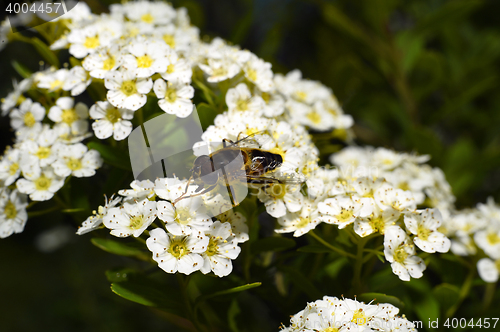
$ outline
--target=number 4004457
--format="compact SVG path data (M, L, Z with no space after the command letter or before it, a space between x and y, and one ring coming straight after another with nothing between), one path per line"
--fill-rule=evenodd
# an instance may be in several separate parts
M10 2L7 6L5 10L8 14L30 13L44 13L48 14L55 13L62 14L64 13L64 9L61 2L50 3L46 2L29 4L30 3L14 3Z
M464 318L447 318L443 325L448 328L452 328L454 329L459 327L462 328L470 327L471 328L491 328L495 329L497 325L499 318L479 318L476 320L472 318L468 320Z

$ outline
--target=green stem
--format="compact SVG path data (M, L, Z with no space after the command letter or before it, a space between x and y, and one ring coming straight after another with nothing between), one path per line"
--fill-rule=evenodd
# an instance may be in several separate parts
M485 292L483 300L483 312L486 313L486 312L489 308L493 300L495 294L496 288L496 282L492 283L487 283L485 288Z
M42 215L47 214L58 210L61 208L58 204L57 206L54 206L54 207L39 211L28 212L28 218L32 218L33 217Z
M332 250L333 251L338 253L344 256L356 259L356 256L332 245L327 242L316 234L315 232L311 230L307 233L309 234L326 247Z
M357 243L357 252L355 260L354 271L353 285L354 293L356 294L360 294L362 290L361 273L364 262L363 257L364 247L367 242L369 238L370 237L363 237L365 238L360 238L358 242Z
M182 294L184 304L189 320L192 322L195 327L197 331L205 331L205 329L201 326L196 317L194 314L193 308L187 292L187 286L188 280L185 280L181 273L176 273L176 275Z
M447 319L448 318L452 318L455 313L465 299L468 295L471 289L473 280L474 280L475 275L476 272L475 265L469 268L469 272L462 286L459 296L459 298L455 304L451 307L449 309L446 314Z

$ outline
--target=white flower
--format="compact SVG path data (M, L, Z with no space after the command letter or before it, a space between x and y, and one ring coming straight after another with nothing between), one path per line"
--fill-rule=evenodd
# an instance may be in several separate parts
M165 222L165 226L167 230L174 235L188 235L193 232L201 230L201 231L208 230L212 223L210 216L206 212L206 210L202 203L203 201L200 196L196 196L183 199L176 203L175 208L170 202L164 201L158 201L158 218Z
M278 223L280 224L281 228L275 230L275 232L280 233L285 233L294 232L293 236L297 237L301 236L305 234L316 227L321 221L320 217L320 213L314 201L309 200L305 200L302 209L298 212L292 213L288 212L282 217L278 218Z
M88 147L81 143L77 143L72 145L60 145L58 151L58 160L52 165L56 174L60 176L65 177L72 175L76 177L89 177L94 175L97 168L101 168L103 161L97 149L88 151Z
M83 68L79 66L74 66L76 67L71 68L68 76L63 86L63 90L67 91L71 91L71 96L75 96L79 95L85 91L92 81L92 79L87 71Z
M404 220L407 230L416 235L416 236L413 240L416 245L422 250L429 253L440 252L448 252L451 244L449 239L443 234L437 231L442 222L442 216L438 209L427 209L425 210L417 210L416 213L408 213L404 215Z
M121 64L121 50L119 44L113 44L108 47L101 47L94 53L89 55L83 60L82 65L85 70L88 71L90 76L95 78L104 79L106 74L111 71L115 71Z
M12 128L16 130L16 134L18 141L22 141L28 139L34 139L38 135L42 128L41 121L44 119L46 112L45 108L37 102L33 102L32 100L28 98L22 102L18 109L12 110L10 114Z
M276 117L284 113L285 107L285 101L283 97L275 90L267 92L261 91L256 87L253 92L255 96L260 96L264 102L262 112L264 116L269 117Z
M135 39L127 47L129 54L124 54L122 57L122 67L129 71L134 73L136 77L143 78L149 77L156 73L161 73L167 70L168 61L166 56L168 49L168 47L163 40L148 40L143 37Z
M184 118L190 115L193 110L193 104L191 100L194 95L194 87L180 81L171 81L167 83L162 79L157 79L154 84L154 92L159 99L158 104L162 110L169 114L174 114L180 118Z
M69 50L70 54L74 56L79 59L83 58L87 55L95 52L99 46L106 46L112 41L113 37L111 32L103 29L103 27L99 24L95 24L87 26L80 29L72 29L67 37L67 41L71 44Z
M494 259L500 259L500 229L499 225L490 225L489 227L474 234L474 240L477 246L483 250L487 255Z
M14 80L13 81L14 90L8 94L5 98L1 100L1 108L2 112L1 115L4 116L14 107L15 107L20 100L22 93L28 91L31 87L33 83L33 78L29 77L22 80L19 84Z
M133 119L133 111L121 108L116 108L106 101L99 101L92 106L89 111L90 118L97 120L91 125L97 138L101 139L105 139L111 136L116 140L122 140L129 136L132 130L132 124L129 120Z
M177 53L174 51L169 51L166 55L168 62L168 64L164 72L161 73L161 75L165 80L170 81L178 81L184 83L191 83L192 71L191 67L188 62L184 59L179 58Z
M261 202L265 204L267 213L276 218L283 217L287 212L298 212L302 207L303 196L300 191L300 186L292 184L280 183L271 183L259 188L258 197Z
M383 184L374 194L374 197L379 207L383 210L391 208L400 212L413 211L416 209L416 203L413 196L411 192L399 189L396 189L387 184Z
M109 209L114 207L122 201L121 197L114 198L114 195L108 200L105 195L105 206L99 206L97 211L94 210L91 217L90 215L77 230L76 234L81 235L85 234L98 228L102 225L103 221L103 217L107 214Z
M405 231L398 226L392 226L387 228L384 237L384 253L385 257L391 264L392 270L402 281L410 281L410 276L414 278L421 278L426 267L424 261L419 257L415 255L415 249Z
M118 192L119 195L124 196L126 200L140 200L152 198L155 194L154 190L154 184L149 180L143 180L141 181L135 180L130 183L131 189L125 189Z
M147 100L146 94L150 92L153 86L153 81L149 78L137 78L132 72L121 70L119 71L112 71L107 73L105 77L105 86L108 90L107 94L107 98L112 105L116 107L129 109L135 111L144 106Z
M34 167L31 172L24 172L23 170L24 179L20 179L15 183L20 193L29 194L30 199L37 201L43 201L51 199L55 193L64 185L64 178L55 175L51 167L42 168Z
M235 240L239 243L245 242L249 240L249 233L248 235L249 229L246 223L246 219L240 212L236 212L232 210L227 211L222 213L215 217L222 223L230 223L231 225L232 234Z
M226 103L228 107L229 112L240 111L240 112L249 111L254 112L259 115L262 114L262 110L264 103L263 99L259 96L252 96L252 95L248 87L245 83L240 83L234 88L229 89L226 94Z
M237 258L241 250L236 239L232 238L231 224L227 223L221 223L217 221L211 225L209 230L205 232L205 235L209 237L209 242L206 251L201 255L204 259L204 263L200 270L202 273L206 274L213 270L215 275L221 277L229 275L232 270L232 260Z
M103 223L107 228L111 230L110 234L119 237L127 237L131 235L135 237L139 237L149 225L153 223L156 218L156 202L145 199L145 200L133 202L132 203L126 202L119 208L115 207L108 210L106 215L103 218Z
M44 125L44 127L36 141L28 140L21 143L20 148L23 152L21 163L25 168L27 164L32 165L36 164L37 166L44 167L52 165L57 157L57 149L60 143L54 144L58 138L58 133L47 125Z
M168 273L176 273L177 271L184 274L189 274L200 269L204 265L204 260L201 254L206 251L209 242L209 238L205 236L202 232L198 231L186 236L177 236L166 233L162 228L157 228L150 231L150 236L146 241L147 247L153 254L153 259L157 262L159 267Z
M359 217L355 219L354 226L354 230L360 237L365 237L375 232L380 232L378 233L384 234L386 229L391 226L396 225L397 220L399 219L400 213L397 211L389 209L382 211L379 209L375 209L372 214L366 217Z
M247 79L253 83L262 91L267 92L271 91L274 87L273 77L273 73L271 69L271 64L263 61L263 60L252 54L247 62L243 66L243 70Z
M240 72L240 68L238 64L234 62L229 59L207 59L207 65L199 63L199 67L208 75L207 80L208 82L213 83L220 82L233 77Z
M50 92L57 91L62 89L66 81L69 76L69 70L64 68L62 69L56 70L52 68L47 71L35 73L35 81L38 88L48 89Z
M56 101L56 105L51 107L48 116L49 119L56 123L54 127L62 136L75 135L82 135L88 130L88 123L86 119L88 118L88 109L86 105L80 102L74 105L74 99L70 97L61 97Z
M26 206L28 205L26 195L20 193L15 188L12 192L6 188L0 189L0 238L5 238L14 233L21 233L24 229L28 216L26 210Z
M496 283L498 281L500 273L500 258L495 261L494 261L488 258L483 258L478 261L477 266L478 272L480 277L486 282L492 283Z
M123 5L121 9L123 12L131 21L143 23L154 26L155 25L164 25L170 23L173 19L175 17L176 13L172 6L166 4L161 2L153 2L141 0L143 1L139 1L129 2ZM112 8L116 8L112 6Z
M338 197L328 198L323 201L318 203L318 208L320 213L323 214L318 218L323 222L331 224L336 224L341 229L354 222L356 216L356 212L360 209L360 205L352 201L352 199L347 196L336 196Z
M3 181L3 186L8 186L15 182L19 176L21 172L21 151L17 148L13 148L9 146L6 150L3 156L0 156L0 181Z

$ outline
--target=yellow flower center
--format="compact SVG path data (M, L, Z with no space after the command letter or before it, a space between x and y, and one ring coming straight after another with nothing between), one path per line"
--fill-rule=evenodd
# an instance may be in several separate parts
M338 220L340 222L346 222L350 220L353 216L353 211L351 210L347 210L342 208L340 214L339 214L335 216Z
M174 36L169 34L165 34L164 36L163 34L163 39L167 45L168 45L172 48L176 47L174 46L176 45Z
M338 328L333 327L330 327L326 328L320 331L321 332L337 332L339 331Z
M360 309L353 313L353 315L352 322L357 324L358 325L364 325L368 322L368 318L367 317L364 313L362 309Z
M167 73L170 74L174 72L175 68L173 64L169 64L167 67Z
M7 219L14 219L17 215L17 211L15 205L9 200L5 206L4 211L4 213Z
M306 93L301 91L297 91L295 94L295 98L299 101L304 102L307 97L307 94Z
M48 179L43 173L39 178L34 181L34 184L37 191L47 191L50 187L52 181L49 177Z
M137 93L137 90L135 81L129 80L131 81L125 81L122 83L121 90L127 97L133 95Z
M185 244L183 240L176 240L171 242L170 248L168 250L169 253L178 259L185 255L189 253L189 251Z
M93 49L99 46L100 45L99 38L96 36L92 37L86 37L84 44L85 47L89 49Z
M165 94L165 99L171 103L175 102L177 98L177 91L174 89L167 89L166 96Z
M275 184L266 188L266 192L270 195L277 199L282 199L286 194L286 185L284 184Z
M212 76L225 76L227 73L227 69L222 66L221 67L213 69L213 73Z
M315 111L311 111L313 112L309 112L306 116L312 123L317 124L321 123L322 118L321 117L319 113Z
M79 118L75 110L73 109L67 109L62 111L61 119L62 121L63 122L69 125L70 125Z
M141 228L143 226L144 220L143 216L141 215L137 216L135 216L130 219L130 223L129 227L132 229L136 230Z
M106 114L105 118L110 122L113 124L117 122L118 122L121 117L121 115L118 109L113 107L111 108L109 108L106 112Z
M19 169L19 165L18 163L14 163L10 165L9 170L9 175L13 175L16 174L16 173Z
M184 225L185 225L189 224L192 219L191 210L190 212L189 208L182 208L182 207L176 209L176 214L175 218L178 223Z
M153 16L151 14L147 13L148 14L145 14L141 16L141 20L146 23L152 23L154 20Z
M427 240L429 236L432 232L431 230L427 228L422 225L419 225L417 230L417 234L418 238L419 238L423 241L427 241Z
M51 150L49 147L39 147L35 155L40 159L45 159L50 156Z
M36 120L34 116L31 112L27 112L24 116L23 118L25 126L30 128L34 126L36 122Z
M238 100L238 101L236 105L236 109L240 111L246 111L248 108L248 100Z
M369 223L372 228L375 232L379 232L382 234L384 233L385 225L385 223L382 217L378 217L374 218L371 218L370 222Z
M261 96L263 100L264 100L266 104L268 104L271 98L271 95L270 94L266 92L262 92Z
M103 70L108 70L106 71L112 70L116 63L116 61L114 57L112 56L111 55L108 59L104 60L103 65Z
M218 248L219 250L218 243L217 239L211 238L210 238L206 253L208 256L212 256L218 253Z
M398 188L407 191L405 190L410 190L409 184L407 182L403 182L399 184Z
M298 229L306 227L310 222L311 221L309 217L301 217L300 216L299 221L296 225L297 230Z
M137 64L138 68L147 68L151 67L152 63L153 63L153 59L147 55L145 55L137 58Z
M403 264L408 256L408 254L405 250L404 247L399 247L399 248L395 250L394 256L393 256L395 261L399 263Z
M73 171L78 170L82 168L82 164L80 159L74 158L70 158L67 162L67 167L71 170Z
M61 89L61 88L63 84L63 82L59 80L55 80L51 82L50 86L50 90L54 91L60 89Z
M249 69L247 72L247 77L252 81L256 81L257 79L257 72L253 69Z
M487 238L488 242L492 245L494 245L500 242L500 238L497 233L489 233L487 236Z

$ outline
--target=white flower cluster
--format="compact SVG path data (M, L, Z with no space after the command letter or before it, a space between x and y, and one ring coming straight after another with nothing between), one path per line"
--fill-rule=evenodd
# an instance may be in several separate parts
M409 331L416 331L415 324L407 320L404 316L397 316L399 309L392 305L387 303L377 304L367 304L350 299L341 299L334 297L324 296L322 300L318 300L307 304L306 308L291 317L290 326L286 327L282 326L280 331L285 332L303 332L326 331L337 331L341 332L356 331L396 331L400 332Z
M221 210L221 201L216 198L208 199L204 196L195 196L178 201L175 206L171 203L183 194L187 187L189 193L193 193L197 186L189 186L187 181L173 178L156 179L155 184L148 180L131 182L131 189L119 191L120 198L110 199L87 219L79 229L77 234L84 234L95 229L105 227L111 230L111 234L118 237L139 236L149 227L154 228L149 231L149 237L146 242L148 248L153 254L152 258L157 262L159 267L168 273L178 273L189 274L199 270L205 274L212 272L219 277L227 276L232 270L232 260L237 258L241 250L238 244L248 240L248 228L245 223L246 219L241 213L230 210L221 214L216 213ZM157 218L161 221L161 228L153 224ZM209 215L216 215L214 221Z
M500 207L490 196L486 204L479 203L476 208L456 211L452 211L450 216L445 221L441 230L451 238L451 251L455 254L461 256L477 256L480 258L477 264L478 274L485 282L498 282L500 274Z
M94 175L96 171L102 164L102 159L97 151L88 149L82 142L85 138L89 137L88 128L88 110L86 105L82 103L76 103L72 97L66 96L64 91L70 91L74 85L67 85L66 89L58 83L52 86L52 83L57 82L57 71L50 70L37 73L30 78L25 79L18 84L14 83L14 90L2 102L2 115L9 115L11 125L15 132L16 137L14 146L9 146L0 158L0 191L10 192L7 188L14 187L18 190L13 190L7 203L22 202L26 201L22 194L28 194L30 199L34 201L43 201L51 199L54 195L63 185L68 176L83 177L89 177ZM4 206L4 215L13 217L0 220L0 226L2 230L2 237L21 232L27 219L27 213L21 211L10 213L12 205L10 203ZM26 96L46 94L51 89L55 93L48 98L42 98L43 105ZM27 205L15 203L16 207L24 209ZM56 75L51 83L46 78L52 75ZM68 78L72 71L67 71ZM50 100L56 96L54 102Z

